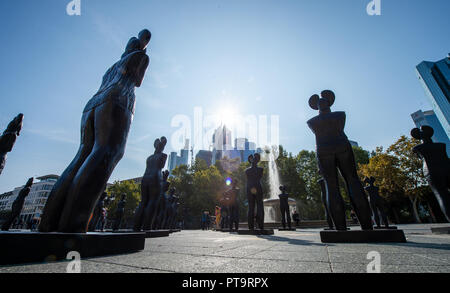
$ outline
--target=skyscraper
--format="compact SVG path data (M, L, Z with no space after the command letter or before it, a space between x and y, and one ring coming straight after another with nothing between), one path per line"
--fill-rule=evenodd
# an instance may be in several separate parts
M417 128L419 128L424 125L431 126L434 130L434 134L432 138L433 142L446 143L447 155L450 155L450 141L445 132L435 113L431 110L423 112L424 111L420 110L410 115L412 118Z
M426 92L430 99L433 110L446 134L448 139L450 136L450 61L450 55L446 58L436 62L431 62L425 61L416 66L416 70L420 80Z
M171 152L169 156L169 162L168 169L170 172L178 166L183 165L188 165L189 157L189 139L186 139L184 148L181 151L181 156L178 156L177 152Z

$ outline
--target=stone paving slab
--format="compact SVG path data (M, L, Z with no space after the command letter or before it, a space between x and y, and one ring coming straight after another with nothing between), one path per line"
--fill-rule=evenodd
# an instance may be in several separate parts
M168 237L147 239L144 250L136 253L85 259L81 263L82 273L260 273L366 273L369 262L366 255L373 250L379 252L381 259L381 272L388 273L450 273L450 236L432 234L430 228L440 225L399 225L399 229L403 229L408 239L408 243L350 244L324 244L320 242L320 229L303 229L295 231L276 231L274 235L241 235L211 231L184 231L172 234ZM48 273L65 273L68 262L51 263L0 267L0 273L18 272L23 273L41 272Z

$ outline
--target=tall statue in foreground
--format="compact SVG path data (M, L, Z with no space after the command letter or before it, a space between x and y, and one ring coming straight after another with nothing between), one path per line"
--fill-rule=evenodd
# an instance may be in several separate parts
M81 141L79 150L75 157L54 186L44 209L39 230L43 232L54 232L85 233L90 216L106 185L109 178L115 167L123 156L131 123L133 119L135 104L135 87L140 87L149 63L149 58L146 53L146 48L151 38L151 33L147 30L142 30L137 37L131 38L121 59L110 68L104 76L100 89L87 104L83 112L81 123Z
M422 126L421 129L415 128L411 131L411 136L424 142L412 149L423 161L423 172L442 210L448 221L450 221L450 160L446 151L446 145L443 143L433 143L432 138L434 131L432 127L428 126Z
M263 168L257 166L260 160L260 156L257 152L255 155L251 155L247 158L251 165L251 167L245 170L246 175L247 179L247 187L246 189L248 201L248 226L250 230L254 230L255 211L255 203L257 208L256 217L256 221L259 229L264 229L264 214L263 193L262 189L261 180L263 176Z
M369 204L362 185L358 177L356 170L356 165L352 148L348 139L344 131L346 116L345 112L331 112L330 108L334 103L335 99L335 95L332 91L326 90L321 93L321 97L314 95L310 98L309 103L310 107L315 110L319 110L319 114L307 122L308 125L315 135L316 139L317 156L319 169L325 181L327 205L334 223L336 230L347 230L346 222L345 207L343 199L340 193L338 181L338 169L346 182L348 192L360 223L363 230L372 230L371 212Z
M22 210L25 200L29 193L30 193L33 182L33 178L30 178L27 182L23 189L22 188L12 205L12 209L11 213L6 221L3 223L2 228L3 231L7 231L11 228L10 227L12 224L20 214Z
M6 129L0 137L0 176L6 164L7 153L12 151L17 138L20 134L23 124L23 120L24 114L20 114L14 118L8 125Z
M161 139L156 139L154 143L155 150L153 155L148 158L146 162L146 169L141 184L141 201L135 215L134 222L134 231L151 230L157 215L158 211L157 209L159 204L161 194L163 190L163 182L164 180L162 172L162 168L164 168L167 158L167 154L163 153L165 147L167 143L167 139L165 137L161 137Z

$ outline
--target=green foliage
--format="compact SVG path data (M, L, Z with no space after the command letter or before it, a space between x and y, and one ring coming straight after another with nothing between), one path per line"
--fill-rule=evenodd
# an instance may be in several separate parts
M123 219L123 223L131 222L135 211L140 201L140 186L130 179L129 181L115 182L110 186L107 189L108 196L107 200L113 199L115 200L110 201L106 207L108 211L108 219L111 220L115 218L115 214L119 201L121 200L122 194L126 194L126 202Z

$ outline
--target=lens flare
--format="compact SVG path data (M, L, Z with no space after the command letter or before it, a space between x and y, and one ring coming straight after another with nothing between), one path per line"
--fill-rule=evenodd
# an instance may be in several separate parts
M227 178L226 181L226 185L229 186L232 184L232 179L231 178Z

